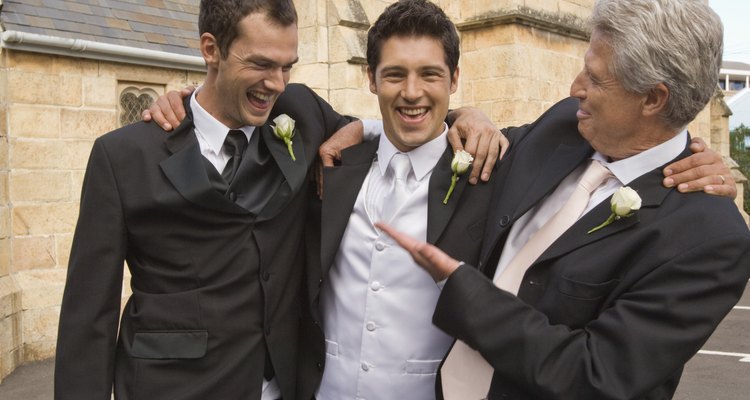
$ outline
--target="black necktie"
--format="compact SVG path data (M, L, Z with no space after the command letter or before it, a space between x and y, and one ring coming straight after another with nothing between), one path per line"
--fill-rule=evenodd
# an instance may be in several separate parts
M230 130L223 145L224 150L231 155L222 173L222 176L227 183L231 183L237 171L248 143L247 138L244 132L240 130Z

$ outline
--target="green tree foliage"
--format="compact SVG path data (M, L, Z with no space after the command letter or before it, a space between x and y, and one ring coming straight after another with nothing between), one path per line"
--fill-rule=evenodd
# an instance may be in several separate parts
M740 171L746 176L750 178L750 128L741 123L741 125L730 131L730 156L738 163ZM750 187L749 189L748 181L744 186L744 208L746 212L750 214Z

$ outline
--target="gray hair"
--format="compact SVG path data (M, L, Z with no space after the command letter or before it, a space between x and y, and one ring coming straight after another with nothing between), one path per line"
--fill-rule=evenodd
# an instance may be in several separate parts
M715 92L718 80L723 50L723 26L717 14L707 5L705 0L597 0L591 19L591 28L602 34L613 50L613 59L610 68L618 82L628 91L641 94L646 93L660 83L666 85L670 92L668 101L662 117L667 126L676 130L685 127L704 108Z

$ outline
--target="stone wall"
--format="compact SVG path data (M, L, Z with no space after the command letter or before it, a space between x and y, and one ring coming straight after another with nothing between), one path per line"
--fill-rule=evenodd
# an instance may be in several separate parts
M118 127L120 88L132 85L158 89L158 93L201 82L204 75L184 72L6 50L0 53L0 379L22 363L54 356L61 295L63 290L70 247L77 217L81 186L88 157L94 138Z

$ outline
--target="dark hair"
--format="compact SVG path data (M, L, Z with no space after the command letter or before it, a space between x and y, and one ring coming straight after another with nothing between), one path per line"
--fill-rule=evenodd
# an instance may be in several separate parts
M393 36L427 36L440 40L445 54L445 61L449 68L451 75L456 71L460 54L458 34L454 25L439 6L427 0L400 0L386 8L368 32L367 53L367 62L370 69L374 74L379 63L383 42Z
M240 20L255 12L263 12L272 21L284 27L297 23L297 13L292 0L201 0L199 18L199 34L210 33L216 38L222 58L226 58L230 46L238 35L237 26Z

